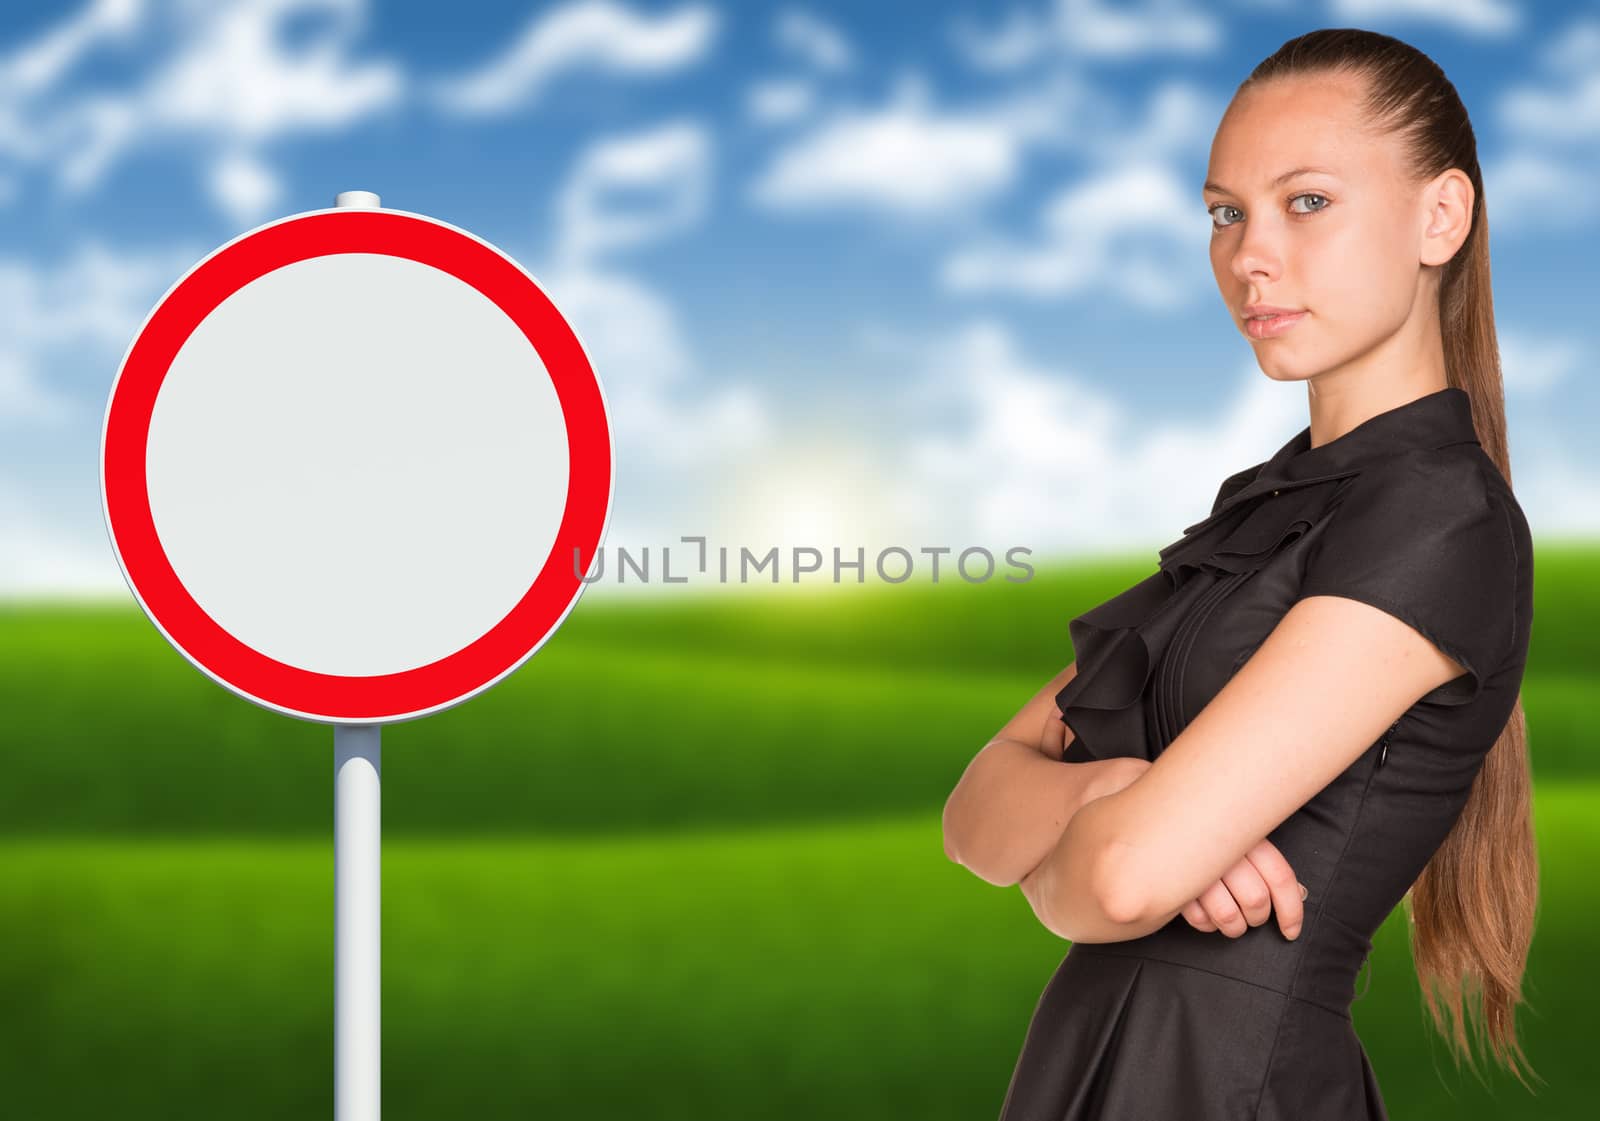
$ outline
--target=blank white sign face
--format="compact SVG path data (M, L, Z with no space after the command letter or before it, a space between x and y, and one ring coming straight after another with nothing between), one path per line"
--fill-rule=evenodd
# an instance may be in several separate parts
M177 576L208 615L239 640L274 659L327 674L376 675L417 668L464 647L496 625L520 599L551 550L566 500L568 447L558 399L544 366L518 329L491 301L457 278L415 261L370 254L344 254L297 262L261 277L225 300L186 342L167 374L153 415L147 455L150 502L157 530Z
M113 543L140 603L175 646L217 681L259 703L293 715L349 723L405 720L457 703L511 672L553 632L581 592L571 546L583 549L581 572L599 546L610 510L612 456L603 398L575 335L515 262L464 231L404 212L335 210L274 222L218 250L164 296L125 359L108 411L102 474ZM201 268L264 233L259 252L235 254L231 271ZM416 233L404 253L342 250L396 244ZM323 218L291 239L276 227ZM564 384L540 351L562 357ZM306 254L320 237L335 251ZM561 336L546 346L531 331ZM142 481L136 442L143 426Z

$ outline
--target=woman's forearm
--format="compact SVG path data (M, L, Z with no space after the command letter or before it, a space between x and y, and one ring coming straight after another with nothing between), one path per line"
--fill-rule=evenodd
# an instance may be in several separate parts
M1119 879L1120 859L1124 854L1112 836L1119 804L1115 794L1085 802L1066 825L1056 843L1021 887L1042 924L1061 937L1076 942L1093 943L1125 941L1138 938L1164 927L1179 910L1149 916L1134 909L1128 883Z
M1036 867L1056 845L1077 808L1100 793L1097 776L1102 763L1064 763L1019 740L997 739L985 747L974 759L944 807L943 822L946 855L996 886L1013 886Z

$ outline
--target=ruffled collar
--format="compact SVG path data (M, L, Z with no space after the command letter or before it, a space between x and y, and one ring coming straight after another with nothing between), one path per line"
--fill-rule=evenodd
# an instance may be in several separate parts
M1292 437L1268 459L1229 477L1223 484L1221 499L1210 516L1182 531L1188 535L1223 516L1239 504L1264 493L1284 490L1357 473L1372 462L1411 450L1440 448L1461 443L1478 443L1469 394L1452 385L1370 417L1341 436L1312 448L1309 424Z
M1266 563L1277 550L1311 528L1330 498L1308 485L1358 473L1371 464L1408 451L1477 442L1467 392L1450 386L1371 417L1336 439L1312 449L1307 425L1266 460L1226 479L1212 514L1184 531L1185 536L1160 551L1159 572L1070 621L1069 630L1079 669L1057 696L1057 704L1075 735L1064 756L1071 763L1133 752L1152 759L1165 741L1147 721L1142 697L1156 665L1188 615L1188 608L1228 575L1240 580ZM1284 492L1285 498L1252 504L1251 498Z

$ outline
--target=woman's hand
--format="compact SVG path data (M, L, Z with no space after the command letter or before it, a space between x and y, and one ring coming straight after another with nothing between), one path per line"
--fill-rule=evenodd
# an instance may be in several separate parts
M1074 765L1083 767L1088 778L1082 789L1080 805L1118 792L1136 781L1152 764L1143 758L1115 756ZM1058 704L1050 716L1046 717L1040 737L1041 747L1049 757L1060 760L1065 752L1067 728L1062 719L1062 714Z
M1280 928L1287 938L1296 938L1303 922L1303 904L1307 890L1298 881L1288 862L1270 841L1262 839L1219 881L1181 909L1181 913L1195 929L1208 932L1220 930L1230 938L1240 937L1250 927L1261 925L1275 909Z
M1276 912L1280 928L1288 939L1296 938L1302 926L1305 891L1285 858L1271 842L1263 838L1217 882L1179 911L1194 928L1206 932L1220 931L1229 937L1238 937ZM1148 760L1136 757L1114 757L1090 764L1096 771L1083 802L1118 792L1132 783L1152 765ZM1041 735L1042 746L1053 759L1063 757L1067 731L1058 705L1046 720Z
M1057 703L1050 715L1046 717L1040 735L1041 749L1051 758L1061 760L1065 750L1067 728L1063 721L1061 709Z

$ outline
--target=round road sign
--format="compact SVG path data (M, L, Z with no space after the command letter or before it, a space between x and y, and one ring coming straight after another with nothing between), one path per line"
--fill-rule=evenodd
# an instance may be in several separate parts
M196 263L154 306L123 358L108 401L101 446L101 494L111 543L133 594L161 633L198 669L243 698L288 715L339 724L392 723L433 713L472 697L510 674L548 640L576 603L609 521L615 457L604 394L578 335L527 271L493 245L447 222L404 211L342 207L291 215L240 235Z

